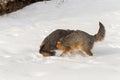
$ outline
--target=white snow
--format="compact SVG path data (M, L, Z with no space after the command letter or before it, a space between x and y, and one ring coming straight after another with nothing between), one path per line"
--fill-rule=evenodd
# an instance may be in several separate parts
M25 8L13 13L7 15L1 16L0 17L0 80L120 80L120 4L119 6L120 0L63 0L51 0L53 1L43 2L39 2L26 7ZM68 56L64 57L64 58L57 56L45 58L37 52L39 51L39 47L42 41L48 34L57 29L72 29L76 30L79 29L87 32L90 34L96 34L99 28L98 24L100 20L105 25L106 31L106 36L104 41L102 42L95 43L94 47L92 51L95 55L92 57L83 57L79 55L76 53L78 55Z

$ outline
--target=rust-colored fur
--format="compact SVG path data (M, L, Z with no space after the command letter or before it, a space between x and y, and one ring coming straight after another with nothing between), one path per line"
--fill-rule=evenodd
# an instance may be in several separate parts
M103 40L105 35L105 29L102 23L99 22L99 26L100 26L98 33L94 35L91 35L85 32L78 30L75 31L65 37L60 39L57 43L56 47L60 50L63 50L63 52L61 56L65 56L63 55L74 50L79 50L84 53L90 56L93 56L93 52L92 54L91 49L93 48L94 42Z
M60 38L62 38L73 32L73 30L68 30L58 29L54 31L45 38L42 43L40 47L39 53L43 55L44 56L54 56L55 55L55 51L53 51L57 49L56 44Z

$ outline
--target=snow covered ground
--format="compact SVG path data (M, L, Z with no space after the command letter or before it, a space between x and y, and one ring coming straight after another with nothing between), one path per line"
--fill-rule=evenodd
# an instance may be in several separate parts
M120 0L64 0L64 2L61 1L63 0L51 0L53 1L45 2L47 3L43 2L36 3L18 11L7 15L1 16L0 17L0 80L89 80L120 80L120 8L120 4L119 6ZM68 56L63 58L57 56L45 58L41 55L38 53L40 44L42 41L48 34L57 29L75 29L73 30L79 29L87 32L91 34L96 34L99 28L98 24L100 20L105 26L106 30L106 36L104 41L102 42L95 43L95 45L92 51L93 51L94 55L93 57L83 57L79 55Z

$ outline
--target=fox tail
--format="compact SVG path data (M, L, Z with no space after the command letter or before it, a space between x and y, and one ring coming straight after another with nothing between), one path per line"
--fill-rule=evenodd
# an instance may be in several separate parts
M100 27L98 33L94 35L94 36L95 41L102 41L103 40L105 36L105 31L106 33L104 25L100 22L99 21L99 25Z

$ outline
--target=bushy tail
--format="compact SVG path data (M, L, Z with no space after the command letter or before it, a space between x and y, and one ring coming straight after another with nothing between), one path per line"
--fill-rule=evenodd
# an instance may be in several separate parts
M100 22L99 21L99 25L100 27L98 33L94 35L95 42L96 41L102 41L104 39L105 35L105 29L104 25Z

